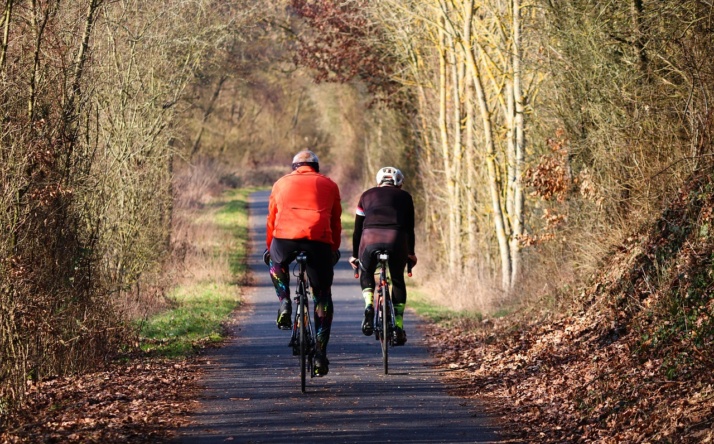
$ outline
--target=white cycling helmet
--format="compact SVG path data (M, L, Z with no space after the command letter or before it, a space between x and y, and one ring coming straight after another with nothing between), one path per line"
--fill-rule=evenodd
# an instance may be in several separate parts
M390 183L393 185L398 187L402 185L404 178L404 176L400 170L396 168L392 167L383 167L377 172L376 179L377 185L381 185L385 183Z
M303 150L295 155L292 161L292 169L295 170L300 166L307 165L312 167L315 171L319 172L319 161L317 155L313 152L309 150Z

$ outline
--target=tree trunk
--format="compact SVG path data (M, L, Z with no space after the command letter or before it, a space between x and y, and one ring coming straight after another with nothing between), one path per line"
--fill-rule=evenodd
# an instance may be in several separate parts
M524 197L522 181L525 147L525 128L524 101L522 89L521 54L521 21L520 0L513 0L513 25L512 48L513 84L513 96L515 104L515 126L515 154L514 173L512 185L513 189L513 211L510 216L512 228L510 244L512 268L511 273L511 287L517 282L521 260L520 247L520 238L523 234L523 227Z
M90 39L95 21L95 15L103 0L90 0L85 18L84 29L80 46L74 61L74 70L71 84L71 88L67 102L69 108L73 107L75 99L80 94L80 84L85 62L87 58L87 53ZM74 112L67 108L66 112Z
M466 57L473 80L477 103L479 107L483 129L485 159L487 167L493 215L493 220L501 258L501 280L502 288L507 291L511 289L511 282L512 266L505 226L505 218L502 210L499 179L496 162L496 152L492 124L490 118L491 112L487 101L479 68L474 53L475 48L473 48L470 41L464 41ZM470 24L473 16L473 0L465 1L466 12L465 18Z
M40 20L40 7L36 0L33 0L31 5L32 13L32 27L34 35L33 66L30 75L28 105L28 118L31 122L34 119L38 77L39 77L41 47L44 30L50 16L49 8Z
M439 77L439 131L442 156L443 178L446 186L447 212L447 229L445 245L447 254L448 270L455 270L455 256L452 251L455 244L455 216L451 208L454 191L454 184L452 180L452 171L453 167L451 159L448 132L447 102L448 94L447 61L446 34L442 29L439 34L439 52L440 56Z
M452 168L449 175L445 178L449 184L449 230L450 246L449 251L451 268L452 272L460 272L462 268L461 221L462 208L461 203L461 175L463 159L462 134L462 120L460 87L462 83L454 37L448 37L452 83L451 87L453 112L452 123L452 132L453 148L451 164Z
M200 147L200 142L205 129L205 125L208 119L213 111L215 104L220 94L223 85L229 76L223 74L219 79L219 80L214 91L207 107L206 108L202 117L201 124L199 131L194 141L193 146L191 152L191 157L196 155ZM298 112L296 110L296 115ZM298 108L299 111L299 105Z
M6 3L3 15L3 33L2 42L0 48L0 73L3 72L5 63L9 39L10 20L12 16L12 12L14 0L6 0Z

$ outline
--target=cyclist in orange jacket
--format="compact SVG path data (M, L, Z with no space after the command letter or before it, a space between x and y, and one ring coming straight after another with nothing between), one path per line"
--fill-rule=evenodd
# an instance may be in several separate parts
M266 248L263 261L270 267L270 275L280 302L277 323L279 329L290 329L292 311L289 284L289 265L296 257L299 251L307 251L307 273L312 289L314 305L314 318L316 334L315 375L322 376L328 373L327 347L333 316L333 308L331 288L334 275L333 267L340 255L339 250L341 239L341 199L337 184L319 172L319 160L313 151L305 150L295 154L292 163L293 171L274 182L270 196L266 230Z
M362 334L369 336L373 333L373 321L374 315L373 298L375 286L375 272L378 262L374 253L378 250L389 250L388 264L392 285L392 300L394 305L396 330L396 345L403 345L407 340L403 325L403 314L405 309L407 296L404 271L408 261L414 266L418 262L415 254L414 207L412 196L408 192L401 189L404 177L399 169L392 167L384 167L379 170L376 176L377 186L366 191L360 197L356 212L353 239L353 253L349 261L353 268L361 267L360 282L365 303L364 319L362 323Z

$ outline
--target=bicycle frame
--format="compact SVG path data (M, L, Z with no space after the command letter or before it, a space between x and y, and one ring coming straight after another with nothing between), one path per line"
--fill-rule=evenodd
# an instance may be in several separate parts
M301 250L296 258L298 272L292 271L297 277L297 281L294 299L296 307L291 337L289 345L293 350L293 355L300 355L301 391L305 394L306 380L306 376L308 372L313 378L313 361L316 343L309 307L309 301L310 289L308 280L306 274L307 257L305 252Z

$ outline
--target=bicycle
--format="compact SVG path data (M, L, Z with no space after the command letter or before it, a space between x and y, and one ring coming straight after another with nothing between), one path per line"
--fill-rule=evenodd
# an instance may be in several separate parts
M296 265L293 272L297 279L296 288L294 298L296 309L292 329L292 333L289 345L292 348L294 357L299 355L301 383L301 390L304 394L306 390L306 377L308 373L313 377L313 361L316 347L315 334L310 314L309 305L309 299L310 289L306 273L306 269L307 259L306 252L300 251L296 258ZM299 271L295 275L295 268Z
M394 345L396 341L396 331L395 314L390 292L388 264L389 254L387 250L379 250L374 253L379 262L378 271L379 276L376 282L376 286L374 294L375 299L374 304L375 309L374 320L374 331L375 339L380 341L383 361L384 374L388 374L389 366L388 360L389 354L389 347ZM407 266L408 277L412 277L412 263L408 261ZM355 271L355 278L359 277L358 271Z

